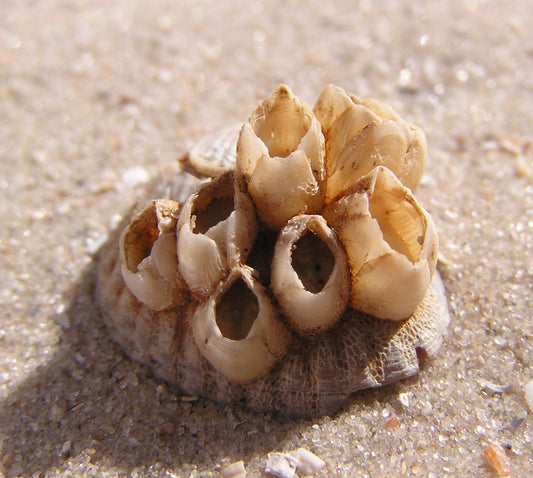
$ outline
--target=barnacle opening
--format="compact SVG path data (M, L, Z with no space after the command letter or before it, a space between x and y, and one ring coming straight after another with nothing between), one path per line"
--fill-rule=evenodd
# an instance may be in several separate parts
M242 340L246 338L259 312L259 306L257 298L253 292L249 289L244 280L239 278L234 282L222 296L216 306L216 322L220 331L225 338L233 340Z
M317 294L324 288L333 270L335 263L335 257L328 246L315 232L307 230L304 234L294 245L291 257L292 266L307 291Z
M221 180L214 182L212 187L206 186L198 192L193 205L191 215L194 219L193 233L197 233L204 234L212 227L225 220L233 211L235 207L234 202L234 195L235 191L233 179L233 174L227 174L219 178Z
M376 188L373 195L370 199L369 207L372 217L378 221L384 240L388 243L391 248L404 255L412 262L416 263L419 259L425 235L424 226L420 213L402 191L387 191L377 187Z
M233 196L231 197L227 197L211 198L212 200L201 208L197 201L193 210L192 214L195 218L195 225L193 229L193 233L198 233L205 234L210 228L223 221L228 217L234 209L234 205Z
M263 141L269 152L270 157L286 157L295 150L296 150L301 140L310 128L312 118L306 112L303 105L298 101L286 87L280 86L273 94L270 100L263 104L263 108L259 108L257 112L257 118L252 123L255 134Z
M158 199L160 200L153 200L139 213L134 218L124 231L121 240L121 247L126 268L131 272L136 273L140 264L143 260L151 255L155 244L160 238L162 233L170 232L174 230L178 213L180 208L179 204L170 200Z
M124 258L127 268L132 272L136 272L139 265L143 260L151 254L152 247L159 236L159 230L157 226L157 218L154 211L153 216L147 214L149 221L144 223L140 221L132 223L124 238L124 244L132 244L136 247L124 247Z

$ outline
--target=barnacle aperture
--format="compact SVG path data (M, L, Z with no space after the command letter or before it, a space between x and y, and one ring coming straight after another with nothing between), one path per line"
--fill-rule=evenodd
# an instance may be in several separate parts
M189 156L189 171L163 177L156 191L175 191L179 183L180 197L189 196L182 204L170 198L153 200L130 221L119 241L113 239L101 252L96 294L104 317L116 339L131 356L150 366L156 374L178 386L184 393L205 396L218 401L247 403L251 408L307 416L335 412L355 390L379 386L418 373L420 355L435 357L450 320L442 283L436 269L438 239L433 221L414 196L426 162L426 143L423 131L405 122L389 107L375 100L361 100L332 85L325 88L313 109L298 100L287 86L282 85L257 106L238 134L223 133L198 143ZM201 184L190 172L214 177Z

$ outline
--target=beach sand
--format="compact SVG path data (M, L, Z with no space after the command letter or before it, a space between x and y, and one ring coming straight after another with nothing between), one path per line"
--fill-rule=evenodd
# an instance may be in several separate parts
M496 442L504 448L514 477L533 476L533 417L524 397L524 385L533 378L533 32L533 9L529 2L486 0L434 2L382 1L230 1L52 0L44 2L4 0L0 9L0 421L0 476L217 476L222 467L242 459L250 476L263 476L268 454L306 448L327 462L319 476L395 477L494 476L483 455L487 446ZM429 146L429 162L417 196L436 221L440 238L441 262L439 266L447 291L452 322L438 359L424 363L417 377L376 390L354 394L338 414L310 420L289 420L176 394L175 389L152 377L145 367L128 359L108 335L93 299L94 256L151 177L186 151L202 135L228 126L238 128L258 102L280 83L288 84L299 98L312 105L325 84L334 83L359 96L377 98L393 106L401 116L425 129Z

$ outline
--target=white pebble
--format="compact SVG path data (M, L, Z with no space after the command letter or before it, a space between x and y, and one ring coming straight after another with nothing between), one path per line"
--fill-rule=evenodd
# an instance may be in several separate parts
M224 468L220 471L220 475L224 478L245 478L246 473L243 461L237 461Z
M144 168L140 166L136 166L128 169L122 174L121 179L122 184L127 187L134 187L138 185L146 183L149 181L150 177L148 173Z
M524 396L527 403L531 412L533 413L533 379L527 382L524 387Z
M410 404L409 399L409 394L407 393L400 393L398 396L398 400L401 405L405 408L409 408Z

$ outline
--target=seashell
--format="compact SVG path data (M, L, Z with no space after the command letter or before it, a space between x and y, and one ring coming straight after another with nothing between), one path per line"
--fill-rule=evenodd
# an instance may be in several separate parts
M296 475L296 462L289 455L278 453L269 453L267 461L265 467L265 473L270 476L273 476L277 478L294 478Z
M178 221L177 253L179 260L179 270L191 290L201 296L206 296L227 273L228 268L245 260L247 253L251 248L257 232L257 224L253 205L250 199L236 188L233 171L230 171L205 184L185 202Z
M281 85L271 94L269 98L258 105L249 120L241 129L237 145L237 156L236 171L237 177L243 179L254 202L259 218L271 229L278 230L292 217L301 213L315 213L321 208L320 186L324 178L324 141L320 125L314 116L310 107L300 102L288 87Z
M137 299L155 310L161 310L170 305L172 301L172 291L178 279L178 267L176 253L176 238L175 227L181 204L168 200L161 199L151 201L145 209L139 213L125 229L120 239L120 247L122 263L121 268L122 276L126 285Z
M344 193L354 182L377 166L384 166L393 171L405 186L415 191L421 180L426 161L426 152L427 146L424 133L416 127L405 122L389 107L375 100L361 100L353 95L349 96L339 87L329 85L322 92L314 108L314 112L321 124L326 140L326 202L330 202Z
M214 177L234 169L236 158L236 148L238 136L238 128L227 128L205 136L196 143L185 156L182 161L187 162L194 171L198 174Z
M233 269L228 277L197 311L192 320L192 327L195 341L202 355L219 371L231 380L241 383L249 382L265 374L286 351L290 340L290 334L280 320L278 312L270 300L262 285L253 277L252 270L246 266Z
M237 151L220 147L230 135L209 138L185 161L166 167L148 197L160 197L131 218L121 237L118 228L98 253L95 296L110 333L130 357L147 365L155 375L177 386L185 395L209 398L222 403L242 403L252 409L306 417L335 413L356 390L380 386L417 374L421 357L435 358L450 322L444 287L436 268L437 238L431 218L417 203L411 190L382 164L358 178L335 164L331 152L340 155L367 156L365 168L380 154L380 143L371 149L368 144L397 122L404 133L406 127L392 110L378 102L360 100L328 86L312 111L296 99L287 87L280 86L254 113L240 131ZM224 170L223 174L209 180L205 175ZM324 270L314 272L310 266L317 265ZM402 150L404 142L391 143Z
M350 279L346 254L335 233L327 224L321 215L300 215L290 219L278 236L272 262L271 287L285 316L293 327L301 334L318 333L332 326L340 317L347 307L350 288Z
M296 462L296 470L300 476L311 476L319 472L326 464L323 460L308 450L301 447L296 450L289 453L289 457Z
M351 192L328 206L324 212L329 224L336 229L346 249L351 271L351 305L358 310L382 319L402 320L410 316L425 296L436 267L438 248L438 239L434 224L428 213L419 205L409 189L402 185L393 173L380 165L358 181Z

